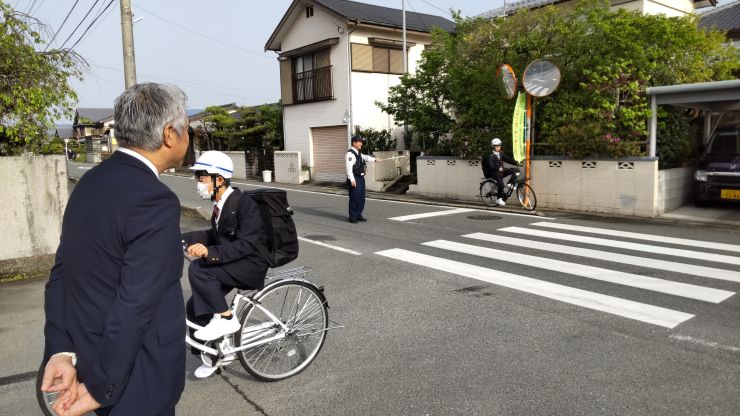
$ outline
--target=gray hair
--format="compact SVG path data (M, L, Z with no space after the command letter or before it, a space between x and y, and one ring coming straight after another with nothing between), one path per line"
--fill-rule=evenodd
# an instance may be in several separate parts
M154 152L162 146L162 133L166 124L171 123L180 135L185 134L188 128L186 106L187 96L181 89L171 84L141 83L131 87L121 94L115 101L114 111L115 129L115 135L121 147L135 147Z

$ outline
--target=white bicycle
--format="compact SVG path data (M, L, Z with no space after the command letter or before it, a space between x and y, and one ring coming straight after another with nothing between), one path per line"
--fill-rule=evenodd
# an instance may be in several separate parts
M329 305L321 287L306 279L309 268L300 267L278 271L265 277L267 284L260 290L237 291L229 308L242 325L239 331L216 340L202 343L186 334L186 343L201 351L201 358L204 363L221 368L238 360L246 371L259 380L268 381L277 381L296 375L307 367L316 358L324 343L327 331L344 327L329 320L328 313ZM40 388L44 368L43 363L38 373L36 387L38 401L43 413L48 416L55 415L51 409L57 394L42 392ZM195 331L202 327L186 319L186 325ZM331 321L335 326L329 327Z
M278 381L299 373L311 363L322 347L328 330L342 328L341 324L329 328L328 303L322 288L304 278L310 270L306 266L281 271L267 276L268 282L263 289L237 292L232 301L230 310L240 322L241 328L236 332L213 341L203 343L186 335L186 343L201 351L201 359L207 365L220 367L230 364L238 359L245 370L257 379L265 381ZM196 331L203 327L186 320L188 327Z

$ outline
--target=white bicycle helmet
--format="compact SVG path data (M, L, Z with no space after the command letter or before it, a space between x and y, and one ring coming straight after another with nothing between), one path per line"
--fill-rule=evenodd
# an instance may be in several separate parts
M502 141L498 138L495 138L491 141L491 145L494 146L498 146L502 145Z
M196 171L205 171L210 174L215 175L219 175L226 179L230 179L232 177L234 168L232 159L225 154L219 151L206 151L200 155L200 156L193 165L188 169Z

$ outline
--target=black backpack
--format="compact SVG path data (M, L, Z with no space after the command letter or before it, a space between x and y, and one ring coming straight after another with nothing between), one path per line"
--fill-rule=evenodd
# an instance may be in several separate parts
M290 262L298 257L299 247L295 224L292 218L293 212L288 203L285 190L270 188L264 189L252 190L243 192L254 200L259 207L264 226L265 235L268 246L265 250L260 250L268 264L272 268L281 266Z

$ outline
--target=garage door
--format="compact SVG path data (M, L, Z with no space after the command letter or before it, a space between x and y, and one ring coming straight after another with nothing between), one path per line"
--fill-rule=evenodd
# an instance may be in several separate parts
M313 158L314 162L313 171L313 178L317 181L324 181L341 182L346 180L344 157L349 147L348 143L346 126L334 126L330 127L312 128L313 148Z

